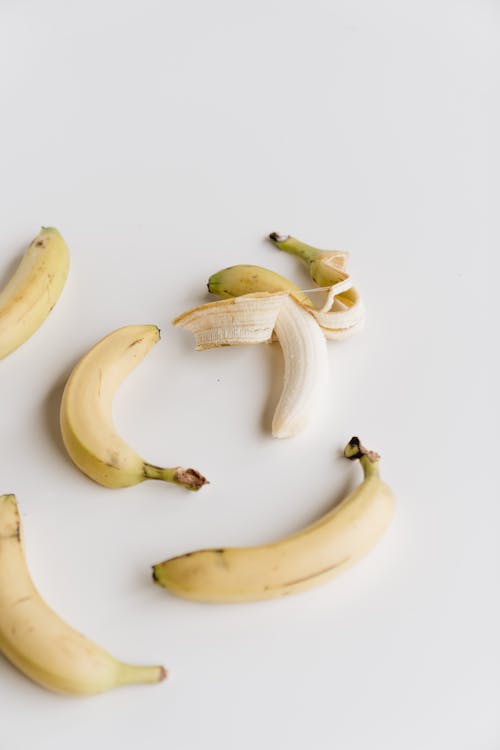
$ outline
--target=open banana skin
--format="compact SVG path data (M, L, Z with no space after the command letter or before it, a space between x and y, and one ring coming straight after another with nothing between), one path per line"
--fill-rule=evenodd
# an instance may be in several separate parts
M205 304L178 316L173 323L194 333L197 350L221 346L262 343L277 338L283 351L284 363L283 389L272 422L272 435L278 438L291 437L303 431L324 397L328 381L328 361L325 339L342 340L361 330L365 315L363 305L350 277L344 270L347 254L339 251L320 251L294 239L273 234L271 238L280 248L297 255L307 262L314 280L321 283L321 288L303 291L283 276L263 267L252 265L237 265L222 270L209 277L208 290L223 298L219 301ZM316 306L307 294L326 293L324 303Z

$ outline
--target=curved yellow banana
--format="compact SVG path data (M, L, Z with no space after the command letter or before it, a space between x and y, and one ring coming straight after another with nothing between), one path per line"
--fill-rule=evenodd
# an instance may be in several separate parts
M69 253L65 241L57 230L51 227L42 229L29 246L14 274L0 293L0 358L5 357L26 341L41 325L57 302L65 283L69 268Z
M0 651L22 672L34 681L52 691L80 695L89 695L103 692L121 685L136 683L158 683L166 677L166 670L161 666L133 666L118 661L105 651L63 622L54 611L50 609L40 596L29 574L22 547L20 519L15 495L0 495Z
M364 481L328 513L314 523L294 534L271 544L254 547L207 549L193 552L169 559L153 567L153 577L156 582L178 596L193 600L211 602L239 602L272 598L305 590L332 578L351 566L367 553L377 542L391 521L394 511L394 499L392 491L379 477L379 456L363 448L357 438L352 438L344 450L347 458L360 460L364 475Z
M159 339L160 335L158 327L154 325L137 325L123 327L104 337L78 363L69 377L63 394L60 413L60 422L63 440L70 457L82 472L101 485L112 488L128 487L148 479L159 479L181 485L192 490L197 490L207 481L196 469L168 468L158 467L144 461L117 433L112 419L112 403L115 392L121 383L143 358Z

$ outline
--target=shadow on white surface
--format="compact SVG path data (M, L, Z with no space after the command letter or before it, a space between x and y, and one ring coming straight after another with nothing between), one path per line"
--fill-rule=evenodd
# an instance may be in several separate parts
M66 369L66 374L60 377L56 383L49 391L41 406L42 420L48 436L57 451L66 462L71 460L68 455L63 443L60 425L60 409L62 397L65 386L74 366L74 364Z

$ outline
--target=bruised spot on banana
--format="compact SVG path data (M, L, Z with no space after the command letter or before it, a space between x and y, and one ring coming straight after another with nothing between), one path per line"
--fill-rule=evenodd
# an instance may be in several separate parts
M277 438L291 437L303 431L325 397L328 377L328 361L325 339L344 339L359 330L364 322L364 308L349 276L344 270L347 254L339 251L320 251L290 238L272 234L273 241L281 248L298 255L309 262L314 279L321 282L328 295L325 302L321 307L315 306L309 296L286 278L268 269L253 265L237 265L222 270L212 275L208 282L208 291L221 297L221 301L200 306L177 317L172 323L193 332L197 350L213 347L244 344L254 344L277 339L281 345L284 361L284 375L282 392L272 421L272 435Z
M30 244L15 272L0 293L0 359L5 357L20 346L40 327L55 305L65 284L69 269L69 251L61 234L54 227L44 227Z
M343 450L346 458L359 460L364 474L363 481L339 503L321 518L298 532L270 544L251 547L208 549L196 551L168 559L153 566L153 580L174 594L187 599L203 602L242 602L268 599L303 591L331 579L356 563L374 547L385 531L393 518L395 501L391 488L379 477L379 456L375 452L366 450L357 438L353 437Z
M198 490L208 481L197 469L177 467L168 468L156 466L145 461L118 435L113 421L112 406L114 396L121 383L160 339L160 331L156 325L133 325L123 327L111 333L98 342L75 366L65 386L60 409L60 424L64 444L69 455L78 468L97 483L110 488L128 487L148 479L153 479L171 482L191 490Z
M0 652L18 669L35 682L51 691L76 695L94 695L125 684L157 683L165 679L167 673L163 666L138 666L122 663L91 641L67 625L42 599L31 578L24 555L21 536L21 525L16 498L11 494L0 496Z

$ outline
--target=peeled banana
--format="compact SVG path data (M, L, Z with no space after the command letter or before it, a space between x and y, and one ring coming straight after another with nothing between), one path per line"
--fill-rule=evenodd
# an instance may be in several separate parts
M224 269L212 275L207 283L209 291L224 298L244 296L265 291L272 294L287 292L288 298L283 302L276 320L275 334L281 345L284 358L284 381L282 394L273 419L272 434L276 437L289 437L299 433L306 427L315 409L315 405L324 401L325 396L322 392L326 385L328 372L328 361L324 338L341 339L353 334L362 324L364 314L359 298L355 305L350 299L350 307L336 301L351 289L352 283L347 273L338 271L339 277L331 280L333 285L326 287L327 297L322 307L315 306L307 295L286 278L263 267L242 264Z
M348 459L359 459L364 473L364 480L326 515L300 531L274 543L255 547L209 549L191 552L165 561L153 566L153 578L160 585L178 596L197 601L212 602L240 602L274 598L308 589L334 577L351 566L373 548L389 525L394 513L394 497L392 491L379 477L379 455L362 447L358 438L352 437L343 452Z
M51 227L46 227L41 229L26 251L15 273L0 293L0 358L4 358L27 340L41 325L55 305L63 289L69 271L69 253L65 241L57 230Z
M163 680L167 674L163 666L136 666L122 663L66 624L47 605L40 596L31 579L24 556L21 538L21 526L17 503L14 494L0 495L0 651L23 673L37 683L52 691L77 695L90 695L100 693L121 685L137 683L156 683Z
M158 479L178 484L188 489L197 490L207 481L200 472L192 468L184 469L180 467L166 468L155 466L145 461L117 434L112 417L112 403L115 392L124 379L137 365L160 338L159 328L154 325L134 325L121 328L104 337L81 359L72 372L64 389L60 412L60 424L64 443L69 455L82 472L101 485L112 488L128 487L148 479Z
M349 336L359 328L365 316L359 297L348 306L336 299L353 286L347 273L337 271L343 276L326 288L326 301L320 306L315 306L307 294L283 276L260 266L242 264L224 269L212 275L207 283L209 291L223 298L220 302L206 304L182 314L174 320L174 324L192 331L196 338L196 349L203 349L218 346L257 343L277 338L281 345L284 358L284 376L282 393L273 418L272 435L278 438L292 437L305 429L314 413L316 405L324 401L328 370L328 361L325 338L340 339Z
M272 433L274 437L281 438L291 437L305 428L322 396L328 370L328 362L325 338L314 318L296 298L283 292L247 294L206 304L185 313L174 320L174 324L191 331L195 336L197 350L211 347L244 344L253 344L271 340L274 331L281 344L284 357L284 376L282 393L275 411L272 423Z

